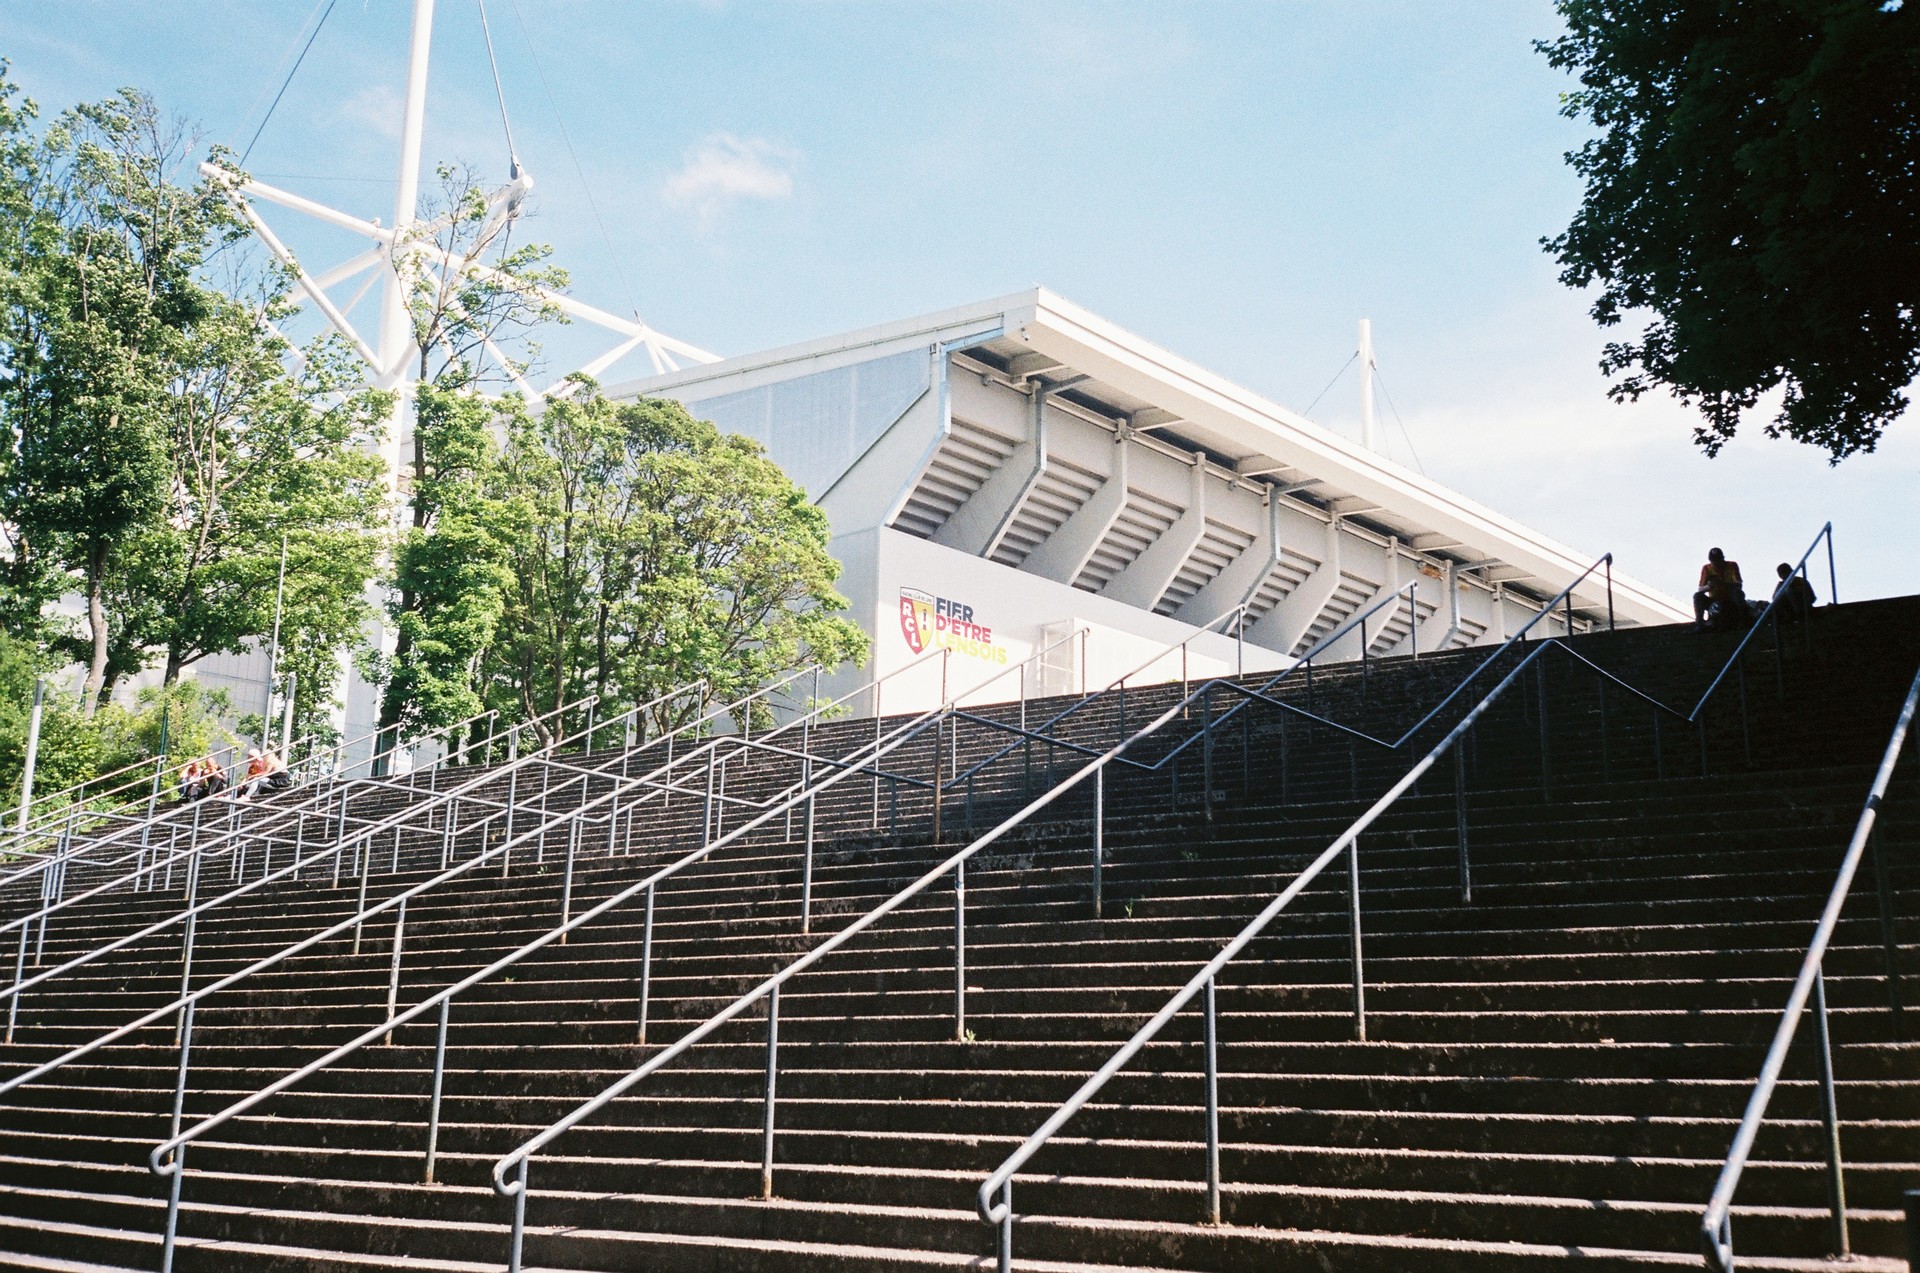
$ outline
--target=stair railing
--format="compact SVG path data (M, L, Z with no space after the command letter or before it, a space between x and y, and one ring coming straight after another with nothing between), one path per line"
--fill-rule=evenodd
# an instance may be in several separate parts
M763 999L767 1002L767 1060L763 1082L762 1197L773 1197L773 1153L778 1066L779 993L782 986L941 880L952 877L954 890L954 1038L966 1038L966 864L977 854L1091 778L1094 784L1093 891L1098 915L1104 817L1104 777L1107 766L1126 762L1124 751L1176 719L1185 718L1195 703L1205 703L1215 685L1232 683L1212 680L1191 690L1136 733L1093 757L1082 767L909 884L701 1022L671 1044L499 1160L491 1170L495 1191L513 1202L508 1269L518 1273L522 1259L529 1164L533 1156ZM1504 680L1489 702L1518 676L1517 670ZM1328 640L1346 635L1344 626ZM1546 649L1543 643L1529 659Z
M646 1061L495 1162L491 1175L495 1191L513 1203L508 1260L508 1273L519 1273L522 1261L529 1162L534 1155L764 999L767 1003L767 1060L763 1084L762 1197L773 1197L773 1154L778 1066L779 991L781 987L941 880L953 876L955 892L955 964L954 997L955 1038L965 1037L965 866L973 857L1113 763L1127 747L1180 717L1206 691L1195 688L1131 737L1108 749L994 827L922 874L919 878L840 929L681 1036Z
M639 982L639 1033L644 1043L648 1020L654 899L658 886L768 824L783 813L804 803L811 810L819 795L868 771L886 756L913 742L952 711L954 704L1019 670L1011 665L883 733L878 743L864 740L820 777L793 784L775 806L573 916L563 909L561 923L507 955L403 1010L390 1011L385 1022L187 1129L180 1130L194 1003L252 972L277 963L387 909L404 906L406 900L432 886L434 880L392 897L331 929L176 1001L182 1014L180 1076L175 1095L173 1135L148 1155L153 1173L170 1178L168 1216L163 1237L162 1273L170 1273L186 1150L191 1142L362 1048L391 1038L396 1029L438 1009L438 1031L424 1172L430 1183L434 1172L446 1039L452 1002L459 995L551 945L565 942L572 932L638 897L645 897L643 959ZM558 818L572 825L620 798L618 789L584 801ZM526 832L487 851L474 861L509 852L537 832ZM727 739L714 739L702 750L717 756ZM145 1019L148 1024L174 1010L171 1006ZM395 1003L397 971L388 999ZM630 786L637 788L649 779L634 779ZM824 705L807 715L812 718L828 708ZM399 941L395 941L395 969L398 965Z
M1920 705L1920 672L1916 674L1899 713L1768 1050L1700 1223L1700 1237L1707 1267L1722 1273L1733 1273L1735 1266L1731 1216L1733 1199L1800 1026L1811 1000L1826 1167L1832 1255L1842 1261L1851 1258L1840 1126L1823 963L1863 859L1870 853L1879 905L1890 1009L1896 1041L1903 1034L1899 954L1894 932L1890 874L1878 828L1879 816Z
M1829 565L1829 604L1837 604L1837 576L1834 572L1833 526L1830 520L1815 535L1788 578L1776 586L1761 613L1754 617L1734 650L1685 718L1698 729L1703 776L1707 771L1707 739L1704 722L1704 714L1709 702L1731 674L1735 676L1739 697L1743 750L1747 763L1751 764L1751 740L1744 658L1748 646L1766 624L1773 623L1777 693L1784 697L1784 635L1780 629L1781 602L1789 582L1796 577L1810 582L1807 563L1824 541ZM1803 635L1811 642L1811 617L1802 615Z
M389 1010L397 998L407 902L497 857L508 861L513 850L535 840L542 844L553 825L574 822L585 808L560 813L517 835L512 834L514 806L510 803L467 825L466 831L482 830L482 850L472 859L376 904L367 905L365 884L373 838L398 826L397 819L387 819L356 836L352 844L322 850L272 876L275 880L329 855L338 863L342 852L351 847L361 884L358 913L198 989L189 991L190 957L184 965L181 994L171 1002L44 1063L0 1083L1 1097L99 1049L172 1016L176 1016L176 1041L182 1049L175 1109L175 1129L179 1123L196 1003L322 943L352 932L355 954L359 953L362 927L368 919L398 908L389 987ZM719 706L673 732L697 730L758 697L774 692L802 674L797 672L742 699ZM504 818L508 837L491 849L483 848L488 826ZM579 840L570 838L563 906L570 906L573 858ZM632 788L657 786L653 781L668 765L629 781ZM704 687L698 683L632 709L642 712L677 694ZM524 759L527 764L542 763L544 753L533 753ZM618 788L592 803L597 805L622 794ZM619 761L617 757L605 763L608 770ZM583 789L591 773L580 776Z
M1204 1127L1208 1221L1219 1224L1221 1184L1218 1089L1216 977L1261 934L1296 898L1342 856L1346 857L1349 945L1355 1039L1367 1039L1362 915L1360 907L1359 838L1446 756L1452 754L1455 779L1456 847L1463 900L1471 899L1464 778L1465 745L1481 718L1553 650L1567 653L1605 679L1619 680L1569 649L1560 637L1541 640L1410 768L1304 868L1098 1070L980 1184L975 1201L980 1217L998 1232L998 1268L1004 1273L1011 1269L1013 1229L1012 1177L1196 998L1203 1000ZM1079 778L1110 761L1105 756L1074 777ZM1247 692L1228 681L1219 688ZM1098 897L1098 867L1093 888Z
M332 860L336 885L346 860L353 859L363 904L372 870L372 840L390 831L395 835L394 871L399 870L398 838L413 821L443 808L456 812L462 799L474 799L487 786L545 762L544 752L533 752L498 769L488 771L375 822L354 824L345 813L346 792L342 794L337 815L330 812L333 789L298 805L274 807L268 825L295 820L296 834L291 839L272 836L259 825L229 829L204 842L197 837L187 848L144 863L131 875L70 896L56 897L39 911L0 926L0 935L19 926L14 983L0 992L9 1007L4 1042L11 1044L25 992L179 925L182 933L182 995L189 985L200 918L271 884L298 877L305 870ZM57 965L28 976L26 965L32 921L39 920L35 951L43 952L49 917L59 911L91 899L143 873L156 877L163 869L169 881L177 864L186 879L185 908L132 931L110 939ZM222 856L230 857L240 885L210 900L198 900L206 863ZM316 844L308 854L304 833L307 820L315 815L317 804L320 817L335 831L332 845ZM264 846L261 874L245 879L246 847L256 842ZM276 871L272 867L272 849L276 843L291 846L294 860ZM636 712L704 687L698 682L630 710ZM397 784L385 779L353 779L354 788L394 788ZM50 887L62 883L59 871L48 877ZM504 812L510 823L514 811L511 798ZM0 1084L0 1096L18 1084Z
M1124 751L1205 702L1217 686L1233 684L1222 678L1191 691L1132 736L1118 742L996 826L691 1029L673 1043L493 1164L494 1190L513 1202L508 1270L517 1273L523 1252L529 1162L535 1154L764 999L767 1003L767 1060L763 1083L762 1196L773 1197L773 1148L777 1104L779 992L782 986L938 882L952 876L954 892L954 1038L966 1038L965 866L974 856L1090 778L1094 782L1093 894L1098 915L1104 815L1103 787L1106 767L1125 761ZM1541 642L1489 693L1361 824L1361 829L1418 779L1452 743L1469 732L1482 714L1549 648L1563 648L1557 639ZM1363 984L1356 970L1356 995L1363 995ZM1363 998L1358 1026L1364 1038ZM1359 932L1355 925L1355 953L1357 970Z
M141 845L102 865L108 870L133 862L144 865L153 829L183 829L190 819L197 832L207 808L227 808L231 814L245 805L236 786L225 792L165 810L158 809L160 779L169 769L156 770L154 785L146 797L111 810L87 812L88 819L120 824L120 828L75 845L79 829L74 810L68 815L53 852L0 877L0 889L35 875L59 874L59 885L43 882L41 902L64 891L64 877L73 864L100 849L123 844L139 831ZM468 729L479 721L497 717L498 712L490 710L407 741L405 746L410 752L450 731ZM336 744L323 753L313 753L290 769L297 774L305 767L310 785L315 776L312 766L320 754L339 756L348 749L377 736L378 731ZM347 779L338 764L316 775L328 783L323 802L345 781L379 784L390 782L387 778ZM487 748L510 731L491 732L485 741ZM296 812L298 806L276 805L271 808L284 813ZM137 866L131 876L152 879L158 876L150 872L143 876ZM144 816L125 812L145 806ZM420 772L428 772L441 762L437 759Z
M38 920L37 946L42 947L51 915L126 885L137 891L157 887L163 877L170 885L176 865L186 871L189 858L203 863L215 848L230 853L252 843L287 843L273 835L273 828L292 822L297 829L296 842L304 839L305 819L333 804L341 783L332 781L324 791L293 804L251 804L236 789L171 809L163 815L128 820L121 829L75 847L71 828L64 834L55 852L19 875L42 874L41 908L0 925L0 937L18 926L25 944L27 928ZM96 865L110 871L131 862L133 869L70 897L66 893L66 878L73 864L95 850L117 845L129 850L117 858ZM170 842L177 843L181 831L188 832L189 847L162 855L152 833L156 829L170 832ZM391 790L400 786L394 779L346 779L359 791ZM495 714L488 712L414 739L408 746L425 743L449 729L458 729ZM228 828L210 841L202 839L203 828L220 817L224 809ZM342 792L337 825L342 836L352 823L345 811L348 795ZM249 821L240 816L258 809L260 815ZM137 847L130 844L135 831L140 833Z
M1417 618L1416 581L1410 581L1343 621L1305 652L1264 682L1250 687L1222 677L1209 683L1213 688L1199 700L1203 725L1154 762L1121 755L1112 764L1144 772L1168 771L1171 776L1171 801L1179 805L1179 761L1192 748L1200 748L1204 773L1203 790L1210 791L1215 735L1235 716L1257 704L1278 710L1282 720L1282 792L1287 788L1285 720L1296 717L1346 737L1350 744L1365 743L1389 752L1401 750L1453 705L1471 686L1512 651L1526 643L1529 633L1564 605L1567 630L1573 631L1573 593L1597 572L1604 572L1611 620L1611 552L1593 561L1453 687L1441 700L1395 738L1382 738L1313 711L1313 661L1357 632L1365 646L1367 621L1406 597L1411 611ZM961 712L960 717L994 730L1027 735L995 753L990 760L1036 741L1047 746L1050 783L1055 749L1084 756L1099 755L1097 748L1019 729L1004 723ZM1278 686L1297 671L1304 676L1309 706L1305 709L1272 696ZM950 786L966 786L968 827L972 825L972 778L984 763L957 773ZM1106 688L1121 691L1117 735L1125 739L1125 677ZM1211 708L1215 689L1239 700L1217 715ZM1624 689L1674 716L1680 715L1622 682ZM1096 783L1096 807L1103 805L1104 775ZM1355 796L1359 795L1357 759L1350 768ZM1417 624L1410 628L1409 642L1417 641ZM1164 651L1143 667L1166 657ZM1204 807L1211 818L1210 797ZM1601 671L1583 657L1580 661Z

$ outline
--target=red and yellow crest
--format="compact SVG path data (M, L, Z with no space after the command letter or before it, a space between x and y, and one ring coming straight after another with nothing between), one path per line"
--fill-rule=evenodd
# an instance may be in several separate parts
M900 621L903 635L912 652L917 655L932 646L935 599L932 595L915 589L902 588L900 595Z

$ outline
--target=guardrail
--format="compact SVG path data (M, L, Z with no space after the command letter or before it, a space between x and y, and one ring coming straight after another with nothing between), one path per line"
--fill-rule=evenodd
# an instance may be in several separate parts
M1011 1269L1013 1228L1012 1177L1196 997L1203 997L1203 1050L1208 1218L1219 1223L1221 1175L1219 1158L1216 977L1340 856L1346 855L1349 934L1355 1038L1363 1042L1367 1038L1358 852L1359 837L1451 751L1457 784L1462 780L1462 744L1486 712L1551 650L1565 649L1557 637L1540 641L1426 753L1306 866L1105 1063L979 1186L976 1202L980 1217L998 1231L998 1268L1004 1273ZM1456 787L1459 818L1457 853L1464 894L1469 876L1463 789Z
M1603 773L1608 764L1605 688L1612 684L1654 709L1656 756L1661 748L1658 723L1664 715L1700 724L1716 688L1736 669L1749 642L1785 590L1783 585L1689 713L1682 713L1621 680L1557 639L1542 640L1509 672L1449 732L1304 869L1233 938L979 1186L975 1205L982 1219L997 1230L998 1268L1005 1273L1011 1268L1013 1228L1012 1181L1015 1174L1195 998L1203 999L1204 1128L1208 1220L1219 1224L1221 1179L1219 1156L1216 976L1342 854L1346 854L1353 1012L1356 1040L1367 1039L1358 849L1358 837L1450 751L1453 761L1456 856L1462 902L1472 900L1463 739L1469 738L1476 722L1532 668L1543 674L1547 652L1556 650L1599 678ZM1551 792L1551 767L1543 678L1539 706L1542 792ZM1464 690L1472 675L1399 740L1403 744ZM1829 523L1808 549L1809 556L1825 535L1831 545ZM1833 1177L1838 1192L1839 1168L1835 1138ZM1745 725L1744 676L1742 672L1742 712ZM1903 720L1911 719L1913 697ZM1832 1131L1829 1069L1829 1127ZM1249 692L1228 682L1226 689ZM1706 763L1702 724L1702 764Z
M1735 1270L1731 1217L1733 1199L1810 1000L1814 1019L1814 1051L1817 1067L1833 1254L1842 1261L1851 1257L1840 1128L1823 963L1863 859L1871 854L1879 911L1890 1011L1896 1041L1903 1037L1901 983L1888 868L1878 830L1879 818L1894 774L1920 708L1920 675L1917 671L1899 713L1786 1004L1701 1221L1700 1236L1707 1266L1722 1273Z
M1091 778L1093 782L1092 887L1094 914L1100 915L1101 864L1104 854L1104 778L1107 767L1124 763L1151 770L1178 760L1179 748L1151 764L1125 759L1127 749L1175 720L1185 718L1196 701L1205 706L1218 686L1245 691L1230 680L1215 679L1189 691L1142 729L1112 746L992 828L711 1016L639 1066L500 1159L491 1170L495 1191L513 1202L508 1270L517 1273L521 1266L529 1161L541 1150L764 999L767 1003L766 1066L763 1081L762 1197L772 1197L779 1035L779 988L936 883L951 876L954 893L954 1038L966 1037L966 864L977 854ZM1366 621L1362 614L1318 644L1322 649ZM1502 691L1518 674L1517 670L1501 683ZM1210 736L1211 716L1202 731Z
M148 1155L153 1173L170 1178L168 1216L163 1237L162 1271L170 1273L187 1147L201 1136L362 1048L390 1038L396 1029L438 1009L436 1053L424 1171L429 1182L434 1171L446 1039L452 1001L460 994L551 945L564 942L573 931L644 894L645 912L638 1027L643 1041L647 1022L653 903L657 886L806 801L810 807L819 794L866 771L867 767L911 742L952 709L952 705L1015 670L1009 667L885 733L879 746L865 742L810 787L796 782L776 804L740 826L625 887L576 916L563 904L562 921L544 934L405 1010L391 1011L385 1021L312 1062L182 1131L181 1126L194 1005L203 997L233 983L239 973L182 998L181 1058L172 1125L173 1134ZM389 899L301 944L303 950L376 913L399 906L431 883ZM619 795L617 791L583 802L559 817L574 824ZM395 936L395 975L389 995L390 1008L395 1005L400 939ZM467 864L510 850L517 841L510 839ZM271 958L275 963L294 953L291 949ZM171 1007L149 1017L150 1022L172 1011ZM707 746L716 750L725 740L715 740ZM12 1084L0 1084L2 1095Z
M69 897L61 897L39 911L0 926L0 935L18 925L20 933L14 983L0 992L9 1005L5 1043L12 1043L24 992L179 925L182 931L182 996L188 992L200 917L331 857L336 885L349 848L355 849L362 901L371 869L371 840L376 833L395 832L394 870L398 871L399 836L412 820L446 806L457 813L458 803L505 776L512 784L521 768L544 763L544 753L536 752L442 792L433 792L427 801L355 830L345 814L346 792L342 792L338 819L328 819L337 829L333 844L303 857L305 822L319 803L323 817L337 787L298 805L276 808L265 821L271 825L294 819L297 831L289 843L295 859L277 872L272 867L273 837L260 825L231 828L208 842L199 841L197 820L194 840L188 848L142 864L134 873ZM42 953L50 918L59 911L91 899L144 874L152 878L164 869L170 882L176 864L185 873L185 908L136 930L111 939L56 966L27 976L26 955L34 920L39 920L35 949ZM205 862L225 854L231 857L230 878L241 877L241 885L210 901L198 900ZM245 851L250 843L263 846L261 875L245 881ZM696 684L630 710L638 712L696 688ZM362 785L393 786L384 780L351 780ZM511 794L506 812L509 827L514 814ZM454 824L451 816L445 825L449 834ZM0 1095L12 1088L0 1085ZM59 871L49 879L60 882Z

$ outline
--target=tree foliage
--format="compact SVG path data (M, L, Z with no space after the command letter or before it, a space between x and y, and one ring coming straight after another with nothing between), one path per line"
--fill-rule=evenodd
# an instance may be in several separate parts
M735 697L816 660L829 666L866 657L866 636L843 616L825 517L753 441L719 432L670 401L616 403L594 393L550 402L536 415L515 397L484 408L472 399L433 392L421 400L428 455L462 458L431 466L429 527L409 539L401 558L417 604L395 618L414 637L408 652L396 660L390 692L403 697L407 720L422 726L450 723L485 705L522 720L597 693L601 719L683 685L705 679L718 699ZM655 710L656 726L681 723L694 709L682 701ZM505 435L496 453L489 436Z
M87 668L80 712L90 716L118 679L160 661L167 686L201 657L241 651L271 629L281 543L288 543L287 607L282 621L310 714L331 694L341 649L357 640L382 542L385 484L374 447L387 399L360 386L338 348L322 342L296 354L273 328L287 312L287 279L276 269L250 268L223 179L186 179L197 141L137 90L67 112L36 135L32 104L21 101L0 68L0 535L0 608L9 629L56 662L75 658ZM84 597L86 615L77 633L53 604L68 593Z
M1564 97L1563 114L1594 124L1599 134L1567 158L1586 183L1583 202L1566 231L1547 242L1569 287L1600 286L1591 313L1606 328L1646 318L1639 334L1607 344L1602 362L1615 400L1632 400L1660 386L1701 413L1695 441L1714 455L1766 394L1782 394L1765 432L1826 448L1833 460L1873 448L1884 429L1905 410L1920 356L1920 3L1882 0L1556 0L1568 33L1537 45L1554 66L1577 73L1582 87Z

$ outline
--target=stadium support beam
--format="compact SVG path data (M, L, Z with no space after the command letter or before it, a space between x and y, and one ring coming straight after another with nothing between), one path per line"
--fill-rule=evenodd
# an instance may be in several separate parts
M1289 655L1309 630L1334 595L1341 577L1341 534L1339 518L1335 517L1327 523L1325 552L1317 568L1247 632L1247 639L1266 648Z
M1279 530L1280 506L1270 491L1263 501L1266 515L1264 542L1253 545L1239 555L1173 614L1177 620L1197 626L1209 626L1235 609L1250 602L1281 560L1281 542Z
M1099 490L1066 520L1057 531L1036 547L1021 565L1023 570L1060 583L1072 584L1127 505L1129 440L1124 431L1114 436L1108 477Z
M1029 434L979 488L932 536L932 541L977 557L991 557L1046 471L1048 458L1046 435L1046 395L1052 390L1037 383L1029 397Z
M1189 496L1185 510L1171 525L1105 585L1100 595L1150 611L1154 608L1202 538L1206 523L1205 463L1203 457L1194 455L1189 474Z

